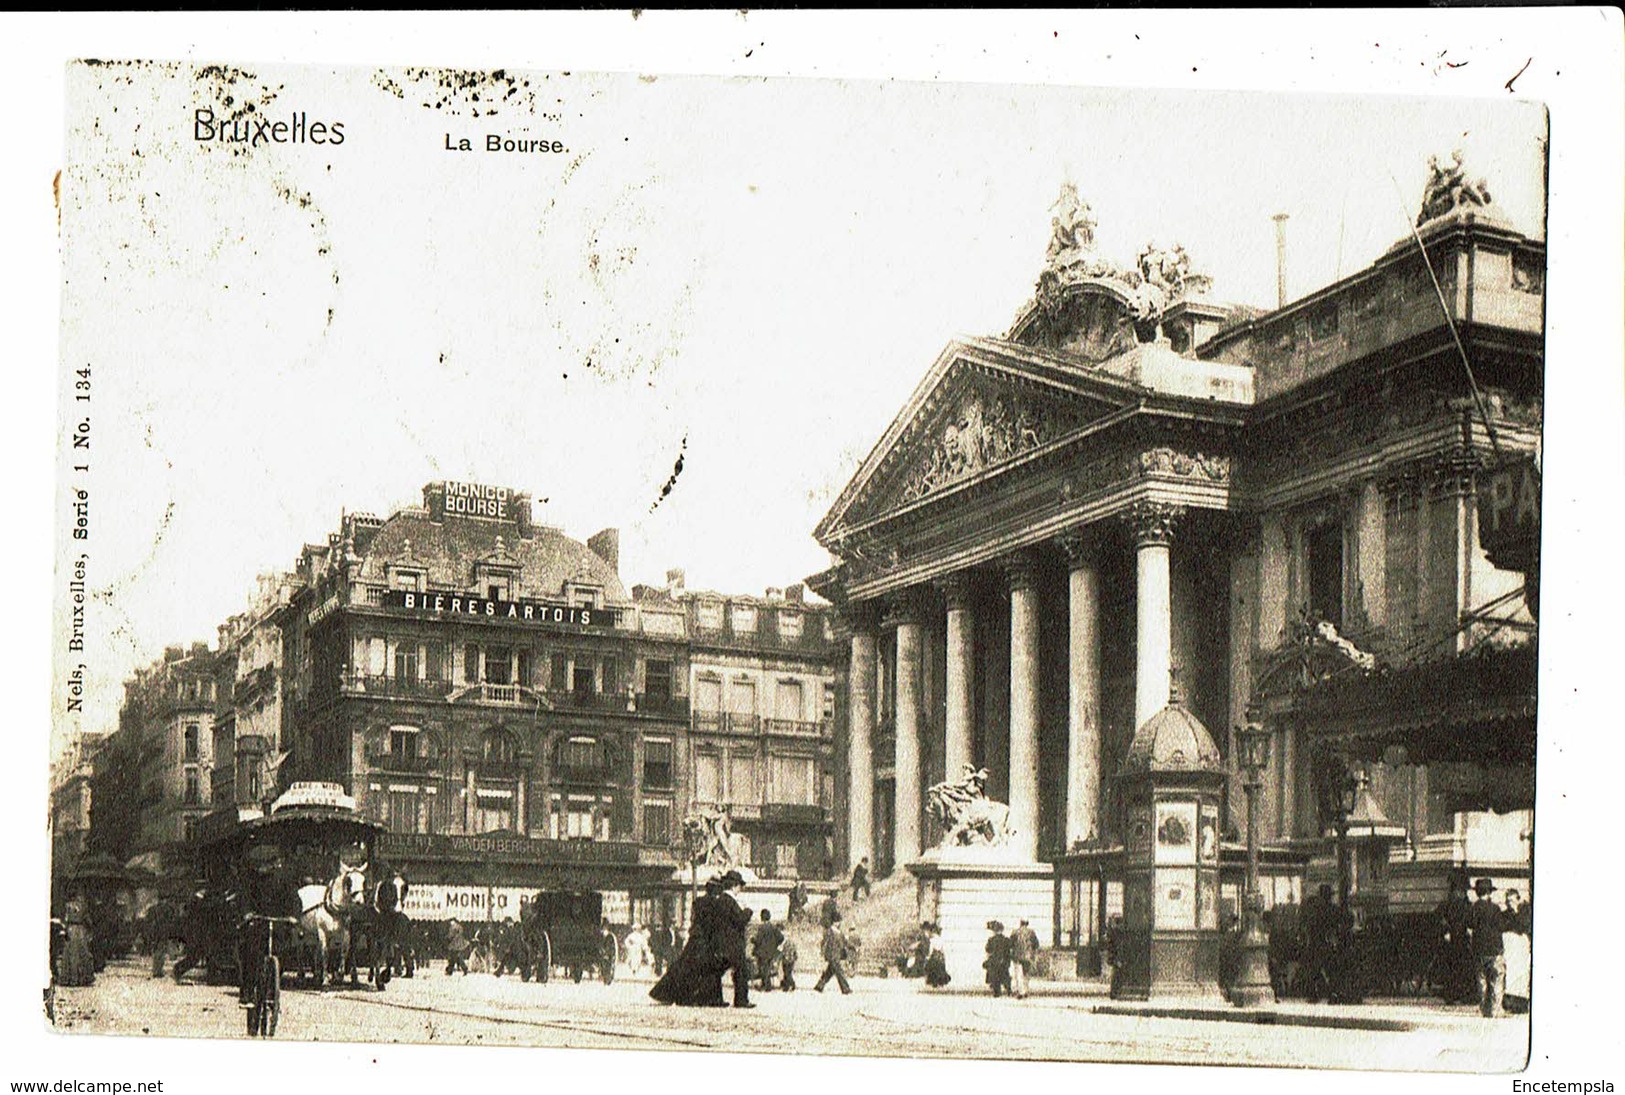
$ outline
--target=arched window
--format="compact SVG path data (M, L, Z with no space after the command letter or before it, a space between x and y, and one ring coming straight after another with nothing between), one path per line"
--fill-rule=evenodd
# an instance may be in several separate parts
M482 755L485 762L495 764L510 764L514 762L517 750L512 736L505 731L496 729L485 732L482 742Z

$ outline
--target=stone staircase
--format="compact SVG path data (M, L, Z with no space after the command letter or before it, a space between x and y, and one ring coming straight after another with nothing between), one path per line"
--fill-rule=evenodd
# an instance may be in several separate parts
M841 891L836 900L847 935L857 940L857 957L846 966L850 975L883 976L896 974L895 957L911 944L919 926L917 879L905 869L877 882L865 900L854 905L850 898L850 889ZM798 981L804 977L814 981L824 967L821 952L822 927L817 920L823 899L814 899L808 907L809 917L792 926L788 934L795 942L798 953Z

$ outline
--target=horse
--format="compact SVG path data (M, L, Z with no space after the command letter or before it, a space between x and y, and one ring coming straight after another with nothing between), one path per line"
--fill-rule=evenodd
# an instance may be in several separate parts
M382 990L399 967L404 973L408 963L406 943L410 930L410 921L402 908L409 884L399 871L387 870L380 880L370 886L365 900L352 914L352 936L360 939L352 949L352 962L355 950L364 950L369 970L369 980Z
M298 894L302 910L298 920L299 935L308 943L314 945L314 967L316 986L321 987L334 956L340 959L339 974L349 973L352 984L357 982L350 937L349 922L356 909L363 904L366 885L364 865L357 867L341 864L337 875L326 884L311 884L299 887Z

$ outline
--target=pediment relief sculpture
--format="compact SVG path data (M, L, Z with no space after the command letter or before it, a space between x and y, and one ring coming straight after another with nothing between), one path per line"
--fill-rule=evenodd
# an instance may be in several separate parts
M1011 459L1057 438L1071 423L1049 407L1007 395L993 395L973 391L940 425L921 464L907 478L901 494L902 502L911 502L973 477L992 466Z

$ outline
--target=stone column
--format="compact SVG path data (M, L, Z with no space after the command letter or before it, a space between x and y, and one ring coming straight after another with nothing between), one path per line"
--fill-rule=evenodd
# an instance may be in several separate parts
M973 732L974 720L972 686L974 670L974 630L969 583L965 575L956 574L938 584L946 603L945 741L944 779L957 780L963 767L973 763Z
M1168 704L1170 697L1172 660L1172 633L1170 567L1170 547L1176 522L1183 514L1183 507L1157 502L1143 501L1134 504L1128 515L1134 533L1137 553L1136 634L1136 694L1135 719L1136 729Z
M1065 847L1098 836L1101 831L1099 814L1101 747L1100 712L1100 613L1098 568L1093 541L1080 531L1060 539L1067 557L1069 570L1069 691Z
M1023 553L1005 561L1011 599L1010 620L1011 633L1010 750L1009 805L1014 849L1027 859L1036 859L1039 821L1039 616L1039 609L1033 559Z
M914 597L903 597L892 606L896 627L895 775L894 870L919 857L921 850L921 785L920 746L925 713L922 693L923 643L919 607Z
M877 665L875 632L867 614L860 608L853 612L849 675L847 828L849 868L865 858L874 859L873 826L873 735L876 711L876 685Z

